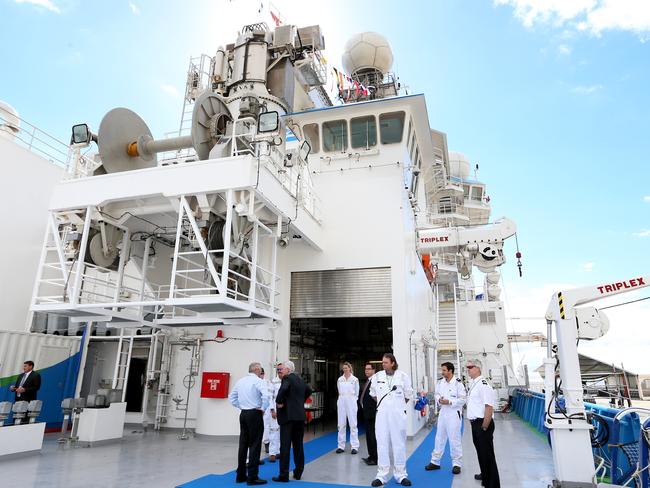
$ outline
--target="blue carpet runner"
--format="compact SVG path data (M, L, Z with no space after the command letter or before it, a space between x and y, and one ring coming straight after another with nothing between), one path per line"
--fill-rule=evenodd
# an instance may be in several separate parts
M408 477L413 482L413 486L434 486L438 488L451 488L453 476L451 471L452 465L448 444L442 457L440 470L428 472L423 467L429 463L435 437L435 428L433 428L407 460ZM246 488L246 483L239 484L235 483L235 470L220 475L210 474L178 486L177 488ZM337 432L332 432L305 443L305 471L309 471L309 464L322 456L331 452L335 449L337 436ZM323 483L304 481L295 481L291 479L290 483L274 483L271 478L278 475L278 463L266 463L260 467L259 477L269 481L268 486L275 486L313 488L329 488L348 487L354 485ZM393 478L384 486L400 487ZM370 486L372 479L369 480L364 486ZM359 457L359 463L363 461Z

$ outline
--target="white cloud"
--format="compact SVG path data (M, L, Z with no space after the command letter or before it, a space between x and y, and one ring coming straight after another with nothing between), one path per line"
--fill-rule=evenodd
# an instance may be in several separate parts
M633 236L640 237L650 237L650 230L642 230L642 231L634 233L633 232Z
M588 272L592 271L595 265L595 263L593 262L587 262L582 265L583 269L583 270Z
M558 50L559 54L567 56L571 53L571 49L568 45L564 44L562 44L558 46Z
M573 87L571 91L576 94L583 95L590 95L595 93L601 90L603 86L599 84L594 85L580 85Z
M61 13L60 9L50 0L14 0L16 3L21 4L26 3L24 4L29 4L44 8L49 11L56 13Z
M646 196L644 196L643 199L645 202L650 202L650 195Z
M162 91L170 95L175 97L179 97L180 93L176 87L172 85L166 84L161 84L160 87Z
M141 13L140 8L135 4L131 2L129 2L129 6L133 14L138 15Z
M496 5L505 5L513 7L515 16L527 27L531 27L537 24L550 24L558 27L574 29L591 33L597 35L610 30L621 30L635 33L644 41L650 39L650 3L646 0L494 0Z

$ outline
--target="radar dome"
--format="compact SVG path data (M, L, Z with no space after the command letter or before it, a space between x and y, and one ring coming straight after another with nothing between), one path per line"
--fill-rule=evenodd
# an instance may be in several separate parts
M461 153L449 151L449 164L450 176L457 177L463 179L467 179L470 173L470 163L467 157Z
M390 71L393 61L393 55L389 44L385 37L375 32L366 32L355 35L346 43L344 53L342 59L343 67L347 73L354 74L369 70L377 70L383 75Z
M0 137L10 139L14 139L15 135L20 130L20 119L16 110L6 102L0 101Z

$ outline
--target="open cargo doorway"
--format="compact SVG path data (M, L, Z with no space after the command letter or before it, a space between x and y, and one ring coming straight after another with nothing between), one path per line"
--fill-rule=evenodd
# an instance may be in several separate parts
M341 373L340 364L346 361L352 364L354 375L359 379L361 386L365 381L364 366L365 362L373 362L379 369L383 353L392 352L393 341L390 268L362 268L301 272L293 272L291 279L291 330L290 357L295 364L297 372L314 388L313 404L317 409L314 413L314 418L326 422L336 420L337 380Z

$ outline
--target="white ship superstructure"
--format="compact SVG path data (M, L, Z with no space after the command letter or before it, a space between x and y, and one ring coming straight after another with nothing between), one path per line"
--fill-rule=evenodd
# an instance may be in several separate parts
M467 357L481 356L504 402L514 378L498 285L503 243L515 230L511 222L488 224L490 208L483 183L469 179L469 163L462 154L448 152L446 134L430 128L424 95L400 95L400 84L391 72L392 54L385 38L370 32L350 40L343 62L350 84L342 104L334 104L327 90L320 27L246 25L235 43L190 61L180 132L175 137L155 140L144 121L129 109L117 108L106 114L96 135L84 123L73 127L73 158L64 181L54 189L31 309L38 317L56 317L67 322L72 335L86 327L83 376L78 389L83 396L101 387L116 388L129 403L127 418L162 426L190 426L203 435L236 434L236 414L224 399L204 398L194 384L208 372L228 372L237 378L251 361L259 360L270 369L277 359L291 357L317 392L318 416L327 411L334 397L332 386L342 359L358 367L388 351L395 353L419 390L432 391L438 363L449 359L460 368ZM412 415L408 434L413 435L425 424L425 417ZM474 267L487 272L483 286L475 287ZM80 155L94 141L100 150L94 158ZM128 384L139 375L147 378L145 388Z

